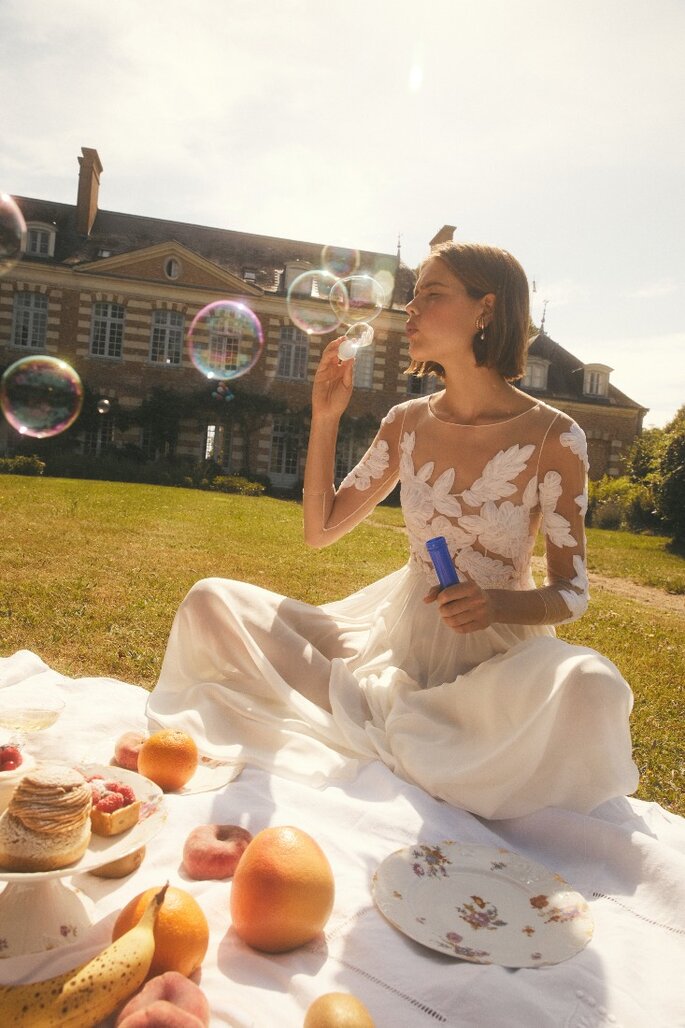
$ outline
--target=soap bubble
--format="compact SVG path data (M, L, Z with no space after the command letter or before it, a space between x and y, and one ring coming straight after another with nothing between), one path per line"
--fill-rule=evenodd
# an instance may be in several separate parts
M198 312L191 323L188 333L188 342L191 360L197 369L209 379L226 381L238 378L252 370L261 356L264 346L264 337L261 323L255 314L242 302L220 300L209 304Z
M9 194L0 192L0 275L9 271L17 262L21 256L25 245L26 237L26 225L22 213L14 200Z
M309 335L325 334L334 330L341 324L340 319L333 309L329 301L332 291L340 282L336 276L325 270L316 270L302 273L291 283L287 297L287 306L290 319L296 326ZM346 295L345 286L342 293Z
M338 350L338 357L342 360L347 360L355 357L358 350L367 347L372 344L374 337L374 330L372 326L365 322L358 322L348 328L345 337Z
M385 301L385 291L374 278L368 275L354 275L337 281L330 291L330 303L331 307L341 322L349 326L359 322L364 322L368 323L376 318L382 311Z
M330 245L323 246L321 261L321 265L324 270L331 273L338 278L346 277L356 272L359 267L360 261L360 256L359 251Z
M83 403L83 387L80 377L72 367L62 360L51 356L37 355L20 359L7 368L0 382L0 406L8 422L22 435L41 439L54 436L66 430L78 417Z
M109 399L104 398L99 401L97 405L97 412L103 415L108 413L110 409L111 404Z

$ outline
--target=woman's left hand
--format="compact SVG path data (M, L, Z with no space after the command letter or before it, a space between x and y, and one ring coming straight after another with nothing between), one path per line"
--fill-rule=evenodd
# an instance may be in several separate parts
M436 585L424 598L425 603L437 602L440 616L447 627L461 635L486 628L494 622L492 606L487 592L471 581L464 581L444 589Z

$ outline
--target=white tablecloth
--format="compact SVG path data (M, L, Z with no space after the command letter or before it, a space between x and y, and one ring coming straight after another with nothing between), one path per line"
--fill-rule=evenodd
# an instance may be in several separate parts
M246 767L238 779L216 792L166 798L169 814L166 824L148 845L145 862L134 875L115 881L80 874L73 882L96 903L97 920L83 942L40 954L0 960L0 982L25 981L61 972L108 944L115 915L134 894L168 880L192 893L203 908L211 928L210 946L199 979L212 1008L212 1026L300 1027L309 1004L321 993L334 990L352 991L368 1005L379 1028L432 1025L515 1028L647 1028L685 1025L685 821L655 805L628 798L611 801L587 816L551 808L518 820L487 822L440 802L395 777L383 764L370 763L351 782L315 789ZM419 946L391 927L374 907L370 889L372 874L384 857L404 845L450 839L511 848L561 874L589 903L595 923L595 935L585 950L560 965L514 970L451 959ZM244 946L231 927L229 909L230 882L192 882L181 869L182 844L191 828L204 822L237 823L254 833L269 825L294 824L316 837L332 864L336 883L335 907L323 939L284 955L266 956ZM66 710L55 726L35 738L33 750L38 756L110 762L115 738L125 730L147 726L144 711L147 692L135 686L105 678L64 679L27 650L0 660L0 686L36 679L57 684L66 699Z

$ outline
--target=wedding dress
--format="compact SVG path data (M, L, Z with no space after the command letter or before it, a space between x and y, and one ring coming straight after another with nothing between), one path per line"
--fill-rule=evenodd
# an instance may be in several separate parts
M433 795L487 818L516 817L549 805L587 812L607 799L635 791L638 780L628 729L633 694L615 666L594 650L557 640L553 625L580 617L588 601L583 521L587 503L587 453L584 433L568 416L540 402L510 419L486 425L460 425L436 415L430 395L401 403L389 411L368 451L335 492L321 497L321 521L314 526L314 545L325 545L351 530L399 483L410 554L403 568L341 600L315 607L246 583L215 578L196 583L180 606L173 624L158 683L147 702L152 723L185 728L209 755L233 755L281 774L319 784L354 774L359 761L380 759L402 778L420 785ZM491 590L524 591L539 612L538 625L501 624L459 635L442 622L436 605L423 599L437 580L424 544L430 537L444 535L459 575ZM545 538L547 572L544 586L535 590L530 561L538 530Z

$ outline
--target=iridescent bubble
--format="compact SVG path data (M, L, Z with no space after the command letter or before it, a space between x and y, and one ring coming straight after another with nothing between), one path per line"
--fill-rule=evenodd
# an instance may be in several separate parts
M97 405L97 412L103 415L108 413L110 409L111 404L109 399L104 398L99 401Z
M22 213L14 200L9 194L0 192L0 275L5 274L15 265L20 258L25 245L26 237L26 225Z
M365 322L358 322L348 328L345 337L338 350L338 357L342 360L347 360L355 357L358 350L367 347L372 344L374 337L374 330L372 326Z
M336 246L326 245L322 251L321 265L324 270L329 272L338 278L343 278L351 275L359 269L360 259L359 251Z
M358 322L372 322L381 312L385 302L385 292L379 283L372 277L368 275L355 275L337 281L330 291L330 305L340 322L350 326Z
M209 379L225 381L239 378L252 370L261 356L264 346L264 334L258 317L242 302L224 300L211 303L198 312L191 323L188 333L188 343L191 360L198 370Z
M302 273L292 282L287 294L287 307L291 321L300 329L310 335L320 335L333 331L341 324L328 299L332 291L339 281L336 276L325 270L316 270Z
M83 385L77 372L63 360L50 356L38 355L22 358L7 368L0 382L0 407L9 423L22 435L41 439L57 435L67 429L78 418L83 402Z

